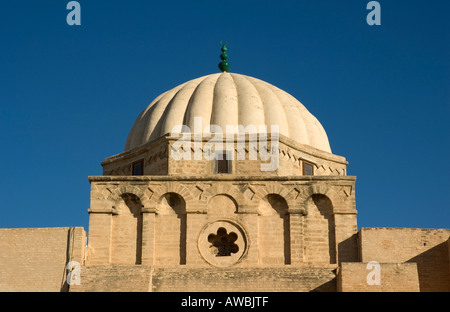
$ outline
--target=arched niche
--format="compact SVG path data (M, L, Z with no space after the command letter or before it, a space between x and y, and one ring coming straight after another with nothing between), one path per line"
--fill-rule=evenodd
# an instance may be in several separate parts
M258 207L258 238L259 262L263 265L277 265L290 264L290 227L287 201L281 196L277 194L268 194L260 200Z
M335 229L335 224L333 212L333 205L331 200L326 196L322 194L313 194L306 202L307 215L305 219L305 256L305 261L312 263L336 263Z
M162 195L158 202L156 210L157 215L156 218L155 241L155 255L156 263L160 264L171 265L179 264L183 265L186 264L186 204L184 198L179 194L173 192L169 192Z
M230 216L236 213L238 208L238 207L234 198L226 194L218 194L211 198L208 203L207 207L207 211L208 215L221 216Z
M139 197L130 193L125 193L120 195L116 201L114 209L115 213L112 218L111 249L111 264L141 264L142 248L142 216L141 212L142 208L142 203Z

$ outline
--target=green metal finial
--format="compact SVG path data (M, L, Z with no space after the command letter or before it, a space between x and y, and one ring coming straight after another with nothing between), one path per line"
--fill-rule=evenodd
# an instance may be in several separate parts
M227 62L228 56L226 52L227 52L227 47L226 49L227 42L223 43L222 41L220 42L222 46L221 49L222 53L221 53L220 57L222 61L218 65L219 69L223 72L226 72L230 70L230 64Z

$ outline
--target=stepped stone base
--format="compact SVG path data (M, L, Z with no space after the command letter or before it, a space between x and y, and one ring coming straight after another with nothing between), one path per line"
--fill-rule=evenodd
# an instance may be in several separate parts
M300 291L304 292L311 291L325 291L332 292L336 291L336 265L328 265L324 267L306 267L272 268L190 268L186 267L178 268L155 267L139 265L122 266L118 265L110 266L97 265L99 266L82 266L81 271L80 285L71 285L69 291L74 292L115 292L126 291L145 292L149 291L156 292L208 292L212 291L229 292L243 292Z

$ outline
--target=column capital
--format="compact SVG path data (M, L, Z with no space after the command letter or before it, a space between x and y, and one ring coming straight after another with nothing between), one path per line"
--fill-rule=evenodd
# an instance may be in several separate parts
M113 211L113 207L109 207L111 208L88 208L88 213L100 213L109 214L113 214L114 210Z
M288 214L300 214L306 216L307 214L307 212L305 208L301 207L292 207L288 209Z
M156 213L156 208L154 207L143 207L141 210L142 213Z

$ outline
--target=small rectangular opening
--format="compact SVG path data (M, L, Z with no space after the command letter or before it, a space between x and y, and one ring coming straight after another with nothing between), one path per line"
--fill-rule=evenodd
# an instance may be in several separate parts
M215 162L215 173L220 173L224 174L231 173L232 169L231 166L232 166L230 158L227 152L222 152L222 151L216 153Z
M313 164L303 161L303 175L306 176L313 176L314 174L314 168Z
M144 171L144 164L143 160L139 160L139 161L133 163L132 166L132 175L134 176L143 175Z

